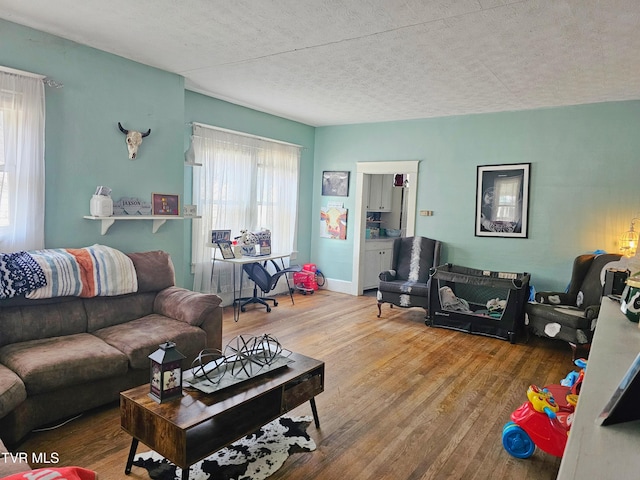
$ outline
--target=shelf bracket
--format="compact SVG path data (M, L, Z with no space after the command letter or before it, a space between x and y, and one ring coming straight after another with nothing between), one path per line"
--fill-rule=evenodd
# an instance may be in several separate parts
M105 235L111 226L115 223L115 219L107 218L101 220L101 235Z
M166 223L166 219L153 219L152 233L155 234L161 226L165 224Z

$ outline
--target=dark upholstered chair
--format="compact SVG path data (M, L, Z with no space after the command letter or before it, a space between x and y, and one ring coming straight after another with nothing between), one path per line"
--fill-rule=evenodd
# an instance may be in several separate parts
M293 272L299 272L302 266L294 266L281 269L274 260L270 260L275 269L275 273L270 273L266 267L266 261L264 265L258 262L245 264L243 266L243 270L254 283L253 296L248 298L238 299L241 311L245 312L245 307L249 304L260 304L266 307L267 312L272 311L267 301L272 301L275 307L279 304L275 298L266 296L269 293L276 287L280 277L285 276L292 303L294 303L292 291L289 285L287 274ZM258 288L262 291L262 296L258 296Z
M379 318L381 314L381 304L388 303L401 307L423 307L428 313L430 284L430 269L439 265L441 248L441 242L424 237L417 236L395 239L393 245L392 265L391 269L380 273L380 280L377 294Z
M580 349L588 351L593 337L599 312L603 291L604 271L612 262L616 262L622 257L617 254L585 254L577 257L574 261L571 279L567 292L538 292L535 296L535 302L528 303L526 307L526 322L531 332L538 336L562 340L567 342L571 345L575 357Z

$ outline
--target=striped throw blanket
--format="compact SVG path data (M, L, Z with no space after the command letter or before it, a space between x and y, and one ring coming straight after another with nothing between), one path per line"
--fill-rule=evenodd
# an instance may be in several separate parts
M135 292L138 288L136 272L132 261L127 255L113 248L101 245L94 245L90 247L75 249L48 249L31 251L30 254L39 265L44 273L47 284L27 294L26 298L37 299L64 296L92 297L99 296L112 296Z
M42 270L35 260L25 251L11 253L4 253L0 254L0 298L4 299L23 295L41 287L46 285L46 279Z

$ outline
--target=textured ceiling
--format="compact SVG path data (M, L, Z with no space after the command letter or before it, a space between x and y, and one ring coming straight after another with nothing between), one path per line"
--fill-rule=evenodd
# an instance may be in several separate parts
M18 23L184 76L188 89L315 126L373 122L528 109L640 98L640 0L186 0L0 0L0 18Z

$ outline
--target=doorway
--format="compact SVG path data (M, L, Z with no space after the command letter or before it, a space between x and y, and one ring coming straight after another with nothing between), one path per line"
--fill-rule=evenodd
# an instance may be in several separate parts
M364 196L365 191L364 186L365 175L405 174L408 186L406 190L407 199L406 204L406 223L403 227L407 237L415 235L416 206L417 200L418 174L419 161L393 161L389 162L357 162L356 177L356 185L355 228L352 280L352 293L359 296L363 294L362 280L364 269L364 251L366 224L366 200Z

